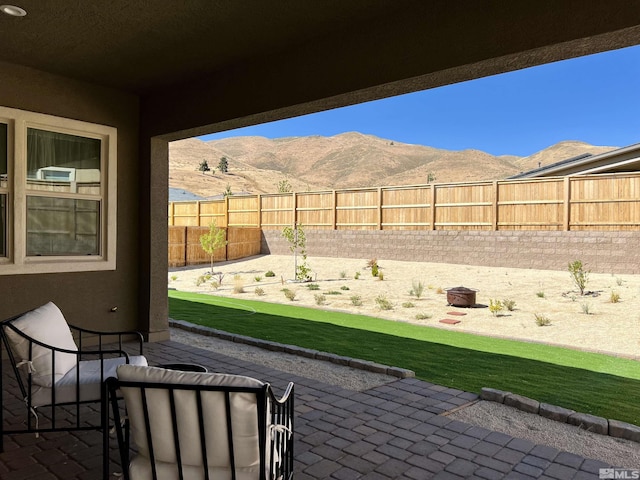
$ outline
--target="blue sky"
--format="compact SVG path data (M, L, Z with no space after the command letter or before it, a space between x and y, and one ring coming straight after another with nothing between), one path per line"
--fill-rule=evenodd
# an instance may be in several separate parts
M233 136L263 136L269 138L316 135L331 136L345 132L356 131L400 142L425 145L450 150L477 149L496 155L512 155L527 156L563 140L578 140L597 145L620 147L640 142L640 45L508 73L453 85L275 122L199 137L205 141Z

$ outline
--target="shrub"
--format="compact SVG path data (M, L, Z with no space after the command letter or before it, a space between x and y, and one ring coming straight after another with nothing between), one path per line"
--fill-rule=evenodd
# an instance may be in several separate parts
M326 295L340 295L343 294L339 291L333 290L331 290L326 292Z
M407 308L411 308L415 307L415 304L411 302L404 302L403 304L402 302L402 307Z
M576 260L569 263L568 268L570 275L574 283L578 288L580 292L580 295L584 295L585 288L588 281L588 278L590 271L586 270L580 260Z
M543 291L539 291L535 293L537 294L536 295L540 298L545 298L545 293Z
M265 273L265 277L274 277L276 276L274 272L271 270L270 270Z
M215 289L216 290L220 287L220 283L216 280L212 280L210 284L211 288Z
M315 303L318 305L325 305L326 303L326 296L323 294L316 294L314 295Z
M260 296L264 296L265 294L264 289L259 287L256 287L254 291L255 295Z
M616 283L618 286L622 286L623 282L623 279L619 277L616 277Z
M287 288L283 288L282 291L287 299L293 302L296 296L296 292Z
M339 275L341 279L345 279L347 276L347 272L343 270L344 271L341 271Z
M378 295L375 299L375 301L378 306L381 310L392 310L393 308L393 304L383 295Z
M551 321L549 318L542 314L534 314L535 321L537 325L541 327L543 326L547 326L551 325Z
M423 313L419 313L415 315L415 318L418 320L423 320L432 318L432 316L431 314Z
M320 286L319 285L314 283L309 283L311 284L307 284L307 288L310 290L320 290Z
M384 279L384 275L382 271L378 271L378 272L377 276L378 280L383 281Z
M504 306L500 300L498 300L490 299L489 309L493 316L498 316L499 313L503 310L504 310Z
M235 275L234 278L234 282L233 293L236 294L244 293L244 279L239 275Z
M262 278L261 276L255 276L254 278L255 282L261 282Z
M516 303L514 300L510 299L504 299L502 302L502 303L507 310L510 311L514 311L515 309Z
M379 272L379 267L376 258L371 258L367 263L367 268L371 268L371 272L373 277L377 277Z
M439 287L436 289L436 293L439 294L444 294L445 292L445 290L441 287Z
M170 276L170 280L173 281L177 280L178 276L174 274Z
M346 291L350 290L350 288L348 286L344 285L340 287L341 290Z
M613 303L618 303L620 300L620 296L618 292L612 291L610 295L610 302Z
M360 295L354 295L350 297L351 303L355 306L361 306L363 303Z
M581 308L583 313L587 315L591 314L590 309L590 304L585 302L581 304Z
M206 275L201 275L197 277L196 282L196 286L200 286L206 282L210 277L208 279Z
M359 279L361 274L360 273L359 271L356 271L354 275L354 279L357 280Z
M409 293L411 296L415 296L418 299L420 299L424 292L424 288L425 288L424 284L420 281L415 281L415 279L412 283L412 288Z

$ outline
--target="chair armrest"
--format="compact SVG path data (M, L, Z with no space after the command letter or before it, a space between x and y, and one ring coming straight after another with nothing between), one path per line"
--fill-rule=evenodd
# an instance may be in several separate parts
M42 342L34 338L9 324L7 326L15 332L29 341L29 342L51 351L75 355L79 357L83 355L98 355L100 356L109 355L125 356L128 364L129 360L129 354L121 348L117 349L113 348L109 349L85 350L74 350L53 346ZM6 349L11 352L10 348Z
M293 382L290 382L287 387L284 393L280 399L277 398L270 386L268 390L270 398L275 404L282 405L286 403L293 398L294 384Z
M82 351L82 340L84 335L98 337L98 349L102 351L103 339L106 337L117 337L118 349L122 351L123 338L132 336L138 345L139 355L143 355L143 346L144 340L142 334L137 331L101 331L83 328L72 325L68 327L73 331L77 332L78 342L78 349Z

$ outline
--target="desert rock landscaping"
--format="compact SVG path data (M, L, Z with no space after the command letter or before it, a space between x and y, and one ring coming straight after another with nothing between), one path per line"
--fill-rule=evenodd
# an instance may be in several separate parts
M633 358L640 358L640 275L588 273L583 296L568 270L554 271L368 259L309 257L306 262L311 269L312 282L294 282L294 256L265 255L229 262L215 263L213 277L209 265L176 268L169 271L168 286L173 289L228 297L230 302L237 298L340 311L477 334L551 344ZM477 290L475 307L470 308L453 307L447 301L447 289L461 286ZM372 275L373 260L378 267L378 277Z

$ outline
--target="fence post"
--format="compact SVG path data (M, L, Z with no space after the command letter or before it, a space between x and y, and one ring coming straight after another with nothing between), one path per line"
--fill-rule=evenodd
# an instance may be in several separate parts
M563 231L569 231L571 219L570 218L571 206L570 202L571 196L571 177L567 176L563 178L564 184L564 200Z
M333 189L332 194L332 230L337 230L337 191Z
M188 227L184 225L183 230L183 240L184 238L183 247L184 245L183 252L183 266L187 266L188 264Z
M377 207L378 211L377 220L378 224L377 228L378 230L382 230L383 229L382 222L383 217L382 213L383 193L382 187L378 187L378 203Z
M169 225L171 226L175 225L175 202L170 202L169 215Z
M224 199L224 207L225 223L224 227L228 227L229 225L229 196L225 194Z
M498 228L498 217L499 213L498 208L498 190L499 186L497 181L493 181L493 193L492 216L492 230L497 232Z
M297 194L296 192L292 192L292 196L293 202L292 200L293 207L292 205L293 213L293 224L294 230L298 223L297 206Z
M430 203L431 207L430 216L430 230L436 230L436 223L435 225L436 217L436 185L432 183L430 186Z
M201 226L201 206L200 201L196 201L196 226Z
M257 228L261 228L262 226L262 209L261 194L257 194L257 218L258 216Z

